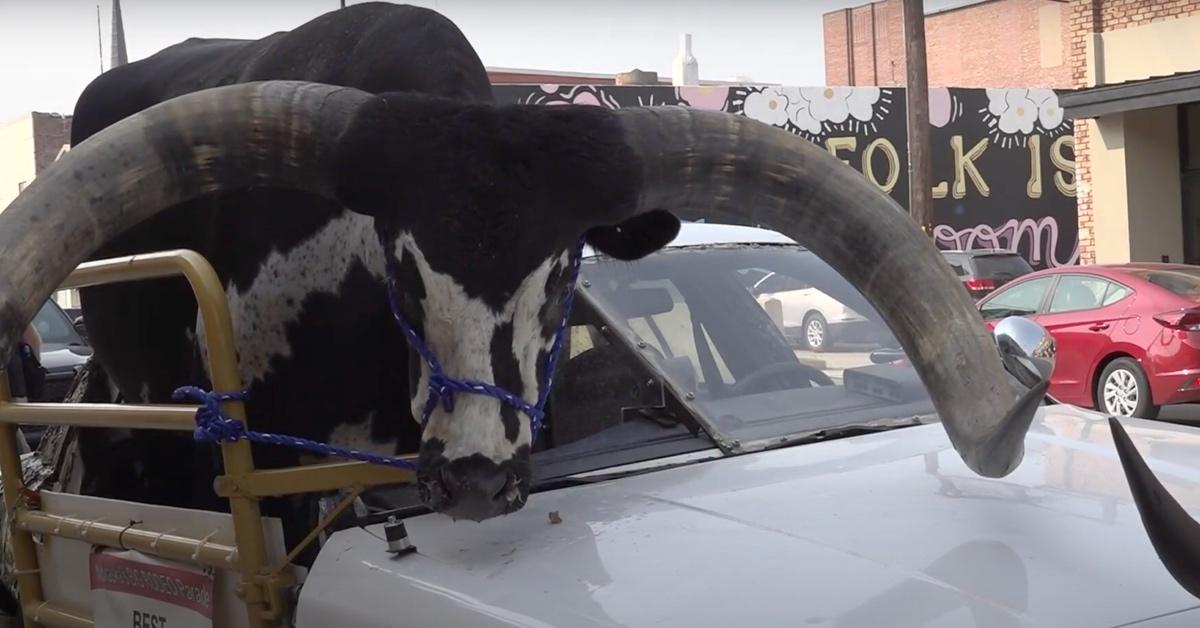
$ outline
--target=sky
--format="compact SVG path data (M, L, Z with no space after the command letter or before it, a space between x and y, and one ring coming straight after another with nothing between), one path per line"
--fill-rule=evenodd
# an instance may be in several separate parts
M669 76L682 32L691 33L701 79L734 80L740 76L754 81L795 85L824 84L822 13L864 3L868 0L508 0L412 0L408 3L435 9L454 21L470 40L487 66L602 73L614 73L638 68ZM103 68L108 70L112 0L0 0L0 122L33 111L70 113L80 92L101 70L100 36L103 46ZM292 28L338 6L338 0L121 0L129 60L137 60L189 37L255 38ZM954 4L956 0L925 0L927 10ZM97 33L97 5L100 11L100 29Z

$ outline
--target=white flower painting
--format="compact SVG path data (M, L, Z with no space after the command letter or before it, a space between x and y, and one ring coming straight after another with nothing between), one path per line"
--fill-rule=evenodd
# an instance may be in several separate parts
M788 100L781 90L773 88L766 88L748 93L745 97L743 107L743 114L748 117L773 126L784 126L788 120L788 114L787 110Z
M766 87L750 91L744 96L742 113L746 116L774 126L786 127L789 122L792 127L812 136L820 136L832 126L849 124L851 130L873 128L873 122L888 112L879 87L788 87L784 88Z
M845 122L851 116L862 122L870 121L874 116L874 105L879 100L880 92L879 87L809 87L800 89L801 95L809 102L813 117L819 121L840 124Z
M1058 95L1051 89L1001 88L988 88L986 92L989 105L981 111L991 131L993 142L1005 147L1024 144L1028 136L1040 130L1049 134L1062 131L1065 126L1063 112L1058 102Z

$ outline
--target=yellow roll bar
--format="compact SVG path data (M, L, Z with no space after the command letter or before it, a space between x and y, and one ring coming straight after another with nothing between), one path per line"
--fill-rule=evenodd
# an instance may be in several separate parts
M41 512L30 496L24 481L16 434L17 423L91 427L193 431L196 405L160 405L13 403L6 373L0 378L0 464L19 591L26 628L53 626L69 628L93 627L93 621L75 610L46 602L44 595L33 533L76 539L114 548L122 546L170 560L236 569L240 577L238 592L244 601L250 628L280 626L285 613L284 590L293 583L283 565L268 564L259 498L344 489L358 492L368 487L412 481L412 471L360 462L335 462L280 469L256 470L248 441L221 444L225 474L216 480L216 492L229 500L236 545L227 546L139 527L134 529ZM94 261L80 265L62 285L62 289L180 276L189 282L203 320L213 386L217 391L239 391L242 383L236 359L233 330L225 294L215 270L200 253L183 249ZM241 401L230 401L224 407L229 417L245 423L245 408Z

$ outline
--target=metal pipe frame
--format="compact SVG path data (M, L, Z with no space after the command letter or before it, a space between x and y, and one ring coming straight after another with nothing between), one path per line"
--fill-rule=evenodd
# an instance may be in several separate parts
M235 566L240 576L239 592L245 604L250 628L266 628L280 624L285 612L284 590L293 583L290 575L268 565L259 498L344 489L359 490L373 486L411 481L412 471L359 462L335 462L283 469L255 470L249 441L220 444L226 474L216 479L216 492L229 500L235 535L235 547L138 528L115 526L42 512L24 502L27 495L17 445L16 425L22 423L114 428L193 431L196 405L53 404L12 402L6 374L0 378L0 468L4 489L4 503L12 523L11 537L25 627L58 626L77 628L93 626L92 620L77 611L45 601L32 533L64 537L112 547L125 547L168 559L220 567ZM242 390L226 296L216 272L204 257L194 251L182 249L88 262L79 266L60 287L64 289L181 276L189 282L203 319L213 387L221 392ZM244 403L232 401L223 406L229 417L246 423Z

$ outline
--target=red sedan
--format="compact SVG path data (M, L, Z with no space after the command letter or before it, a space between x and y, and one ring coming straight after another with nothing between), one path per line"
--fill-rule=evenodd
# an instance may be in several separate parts
M1058 351L1049 393L1058 400L1116 415L1155 418L1163 405L1200 401L1200 266L1155 263L1073 266L1038 271L1016 279L977 303L989 328L1008 315L1028 316L1046 328L1056 340Z

